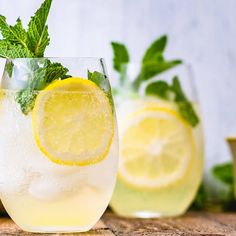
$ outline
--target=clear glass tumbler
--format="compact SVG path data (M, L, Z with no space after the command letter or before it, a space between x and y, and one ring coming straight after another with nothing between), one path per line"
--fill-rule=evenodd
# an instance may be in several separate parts
M104 212L110 200L115 184L118 161L118 144L116 120L110 86L103 60L94 58L41 58L37 59L7 59L1 83L0 105L0 196L3 204L10 217L24 230L34 232L79 232L91 229Z
M195 196L201 181L203 173L203 138L200 114L189 66L183 65L178 66L153 78L142 84L139 91L135 91L135 80L138 76L140 65L132 63L124 66L121 82L115 90L116 97L115 98L117 113L120 138L120 158L119 163L118 178L110 205L115 212L122 216L148 218L153 217L162 217L177 216L183 214L189 207Z

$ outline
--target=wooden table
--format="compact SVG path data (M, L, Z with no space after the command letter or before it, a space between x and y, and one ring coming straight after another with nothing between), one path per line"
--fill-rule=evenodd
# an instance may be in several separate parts
M202 235L211 236L236 236L236 213L217 213L195 212L191 212L181 217L172 219L127 219L116 216L111 211L107 211L102 218L92 230L86 233L76 234L63 234L63 236L75 235L92 236L98 236L102 235L107 236L145 236L149 235L166 236L204 236ZM32 236L40 236L43 234L36 234L24 232L17 227L8 217L0 217L0 235L9 236L13 235ZM50 234L50 236L57 236L61 234Z

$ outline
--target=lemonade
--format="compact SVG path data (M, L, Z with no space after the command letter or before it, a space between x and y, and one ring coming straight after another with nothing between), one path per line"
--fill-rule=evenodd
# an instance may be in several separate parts
M193 201L201 182L203 171L203 140L201 119L197 99L189 66L184 64L179 59L167 60L164 54L168 39L167 35L163 35L150 44L139 63L130 61L130 56L127 48L124 44L117 42L112 42L113 54L113 67L119 75L114 92L118 118L120 155L118 173L118 178L110 205L114 212L122 216L146 218L159 217L172 217L184 214Z
M102 73L98 72L100 61L95 59L61 59L67 66L69 71L75 64L82 77L69 77L63 80L55 80L40 91L32 91L31 97L26 93L22 95L25 90L20 89L26 82L21 78L30 78L28 73L29 65L36 64L41 66L59 59L14 59L7 62L13 64L13 71L10 79L6 68L2 82L0 101L0 194L2 202L11 218L24 230L34 232L79 232L89 230L99 219L105 210L111 197L115 183L118 158L118 145L115 112L109 90L109 83ZM93 81L94 77L102 83L104 87L100 87ZM36 99L32 105L28 101L32 98ZM91 72L91 64L97 72ZM90 73L86 79L86 74L89 69ZM84 61L82 67L78 61Z
M137 99L126 101L118 106L118 120L120 136L120 158L118 178L115 190L110 204L113 210L121 215L133 217L153 217L174 216L182 214L187 208L193 199L199 186L201 180L203 168L203 147L201 126L192 129L178 114L175 104L151 97L143 99Z
M45 51L50 42L48 27L46 23L53 0L45 0L30 19L27 25L22 23L20 16L14 25L9 25L6 18L0 14L0 57L6 59L4 72L0 82L0 198L6 210L12 219L24 230L34 232L80 232L89 230L99 219L105 210L111 197L115 184L118 161L118 148L116 118L110 84L107 76L104 62L102 58L49 58L44 57Z

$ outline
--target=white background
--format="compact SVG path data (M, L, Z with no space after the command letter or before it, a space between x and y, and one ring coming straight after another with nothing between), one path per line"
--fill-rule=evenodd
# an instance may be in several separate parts
M111 75L111 49L109 44L111 40L121 41L127 44L134 61L139 61L144 50L151 41L162 34L167 33L170 39L167 52L167 58L181 58L192 64L194 71L203 114L207 145L206 150L208 162L222 161L229 158L229 153L224 138L228 135L236 135L236 0L230 0L113 0L54 0L48 22L51 39L51 44L46 52L47 56L96 56L105 58ZM24 23L28 22L29 18L41 4L42 0L0 0L0 14L7 16L9 23L13 23L18 16L22 16Z

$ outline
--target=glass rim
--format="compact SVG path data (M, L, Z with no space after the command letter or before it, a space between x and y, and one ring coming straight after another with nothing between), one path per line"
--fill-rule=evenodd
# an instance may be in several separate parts
M79 60L77 59L83 60L81 59L86 60L102 61L106 60L102 57L93 57L73 56L72 57L68 56L69 57L65 56L61 56L63 57L57 56L48 56L44 57L27 57L11 58L1 58L4 59L7 61L22 60L35 60L52 59L65 60L63 59L68 60Z
M20 90L25 88L23 87L27 84L27 80L22 80L22 84L20 84L16 85L16 89L13 85L14 88L7 87L10 86L6 80L3 80L5 74L7 70L7 66L10 64L23 67L29 63L35 63L43 65L47 63L47 61L51 61L53 63L60 63L63 65L64 63L69 65L71 62L73 65L77 64L81 64L85 67L91 65L99 66L102 72L108 80L110 84L110 82L108 76L107 77L106 64L104 58L100 57L40 57L36 58L32 57L25 57L21 58L5 58L4 62L3 63L3 69L4 67L0 80L0 89L3 91L15 91ZM42 91L36 89L33 91ZM87 79L87 76L82 78ZM77 77L79 76L75 76L73 77Z

